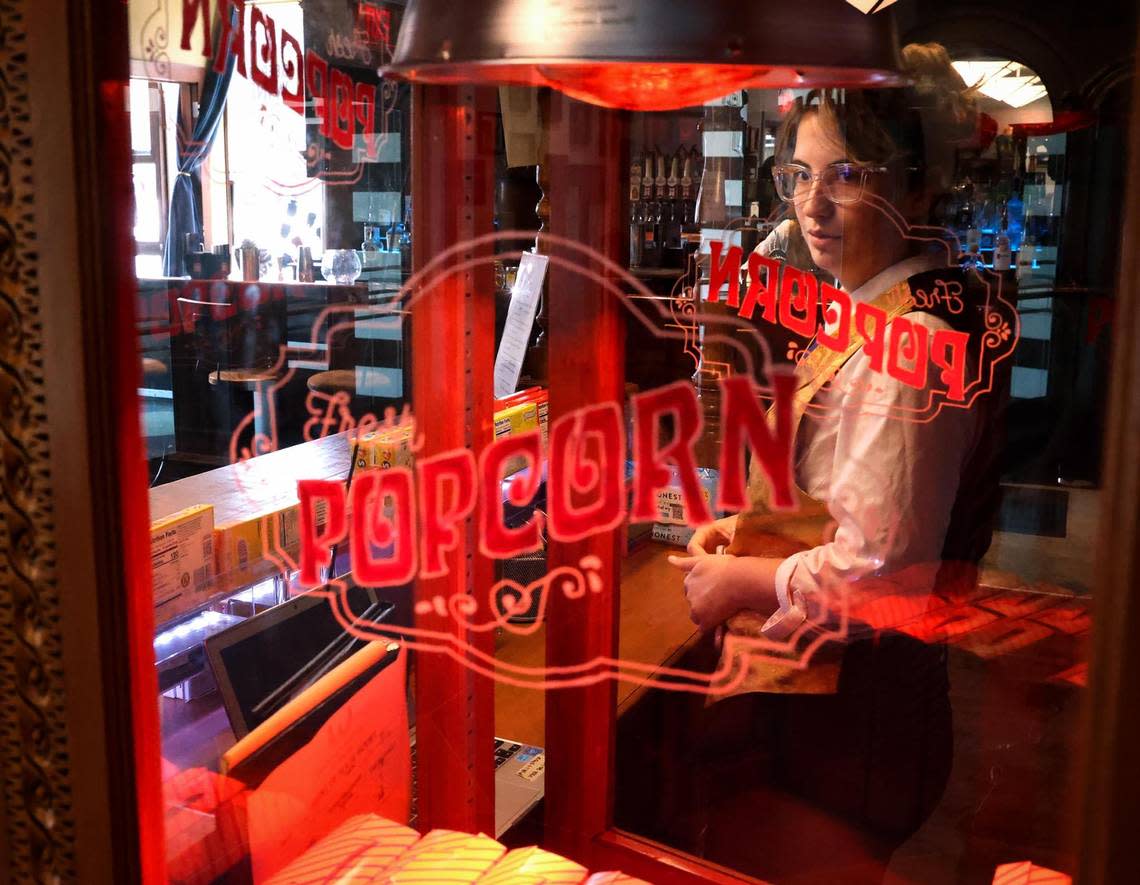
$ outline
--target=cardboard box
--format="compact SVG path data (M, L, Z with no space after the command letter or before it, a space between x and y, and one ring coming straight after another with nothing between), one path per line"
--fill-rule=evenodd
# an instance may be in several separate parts
M654 523L652 530L651 540L686 548L696 529L681 525Z
M195 505L151 524L151 555L156 626L161 625L204 604L215 591L215 574L213 505Z
M524 401L499 410L494 413L494 438L498 440L514 434L539 429L538 406L535 401ZM509 476L526 467L526 461L520 456L507 462L504 467L504 476Z
M395 466L412 468L414 461L414 457L411 449L413 428L409 425L380 432L371 451L373 466L385 469Z
M285 507L278 513L279 523L279 541L282 549L292 556L296 556L300 548L299 530L300 510L300 502ZM322 528L327 520L328 505L326 501L317 499L316 514L318 528Z
M414 458L411 448L413 432L413 426L409 424L368 432L358 438L350 436L349 440L350 446L356 446L356 459L355 466L357 470L376 468L384 469L395 466L413 467Z
M273 514L262 514L245 520L233 522L214 529L215 572L220 589L227 591L235 591L266 577L266 542L265 533L272 530L271 526L279 521L271 518Z
M687 521L683 505L683 497L681 492L679 479L674 468L669 486L658 491L656 501L658 513L658 522L663 524L686 525ZM698 468L697 472L701 485L702 495L710 512L715 513L715 505L719 475L717 470L708 468Z

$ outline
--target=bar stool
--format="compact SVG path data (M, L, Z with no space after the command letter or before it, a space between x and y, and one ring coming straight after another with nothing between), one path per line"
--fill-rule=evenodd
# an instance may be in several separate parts
M347 393L350 397L354 397L356 393L356 372L351 370L337 369L319 372L310 377L307 381L307 387L311 391L331 396L341 392Z
M254 435L272 440L275 434L270 422L273 411L268 400L274 383L279 379L278 360L282 323L272 310L256 304L252 309L230 302L215 302L179 297L177 301L184 327L193 330L195 349L200 360L215 367L206 375L209 385L218 389L243 390L252 394Z

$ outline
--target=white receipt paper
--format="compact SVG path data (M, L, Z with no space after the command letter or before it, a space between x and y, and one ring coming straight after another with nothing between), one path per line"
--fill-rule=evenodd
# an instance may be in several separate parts
M529 252L522 255L511 297L506 323L495 361L494 372L494 394L496 398L504 398L515 392L533 325L548 263L548 257Z

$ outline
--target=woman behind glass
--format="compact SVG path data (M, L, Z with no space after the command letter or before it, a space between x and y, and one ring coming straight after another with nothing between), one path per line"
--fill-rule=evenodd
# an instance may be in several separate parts
M753 485L751 511L698 529L685 556L670 559L681 570L693 620L706 632L725 625L782 640L818 614L824 595L871 593L885 575L921 599L943 584L949 562L970 570L987 550L997 499L995 414L1003 395L996 389L972 408L943 408L933 420L913 421L896 417L927 405L938 369L930 369L926 386L911 387L874 368L862 348L847 357L802 361L797 386L826 382L797 413L794 461L801 502L798 533L780 537L761 482ZM703 790L710 822L703 848L708 857L765 877L814 876L817 881L877 881L894 847L915 831L938 801L947 781L952 746L945 656L942 647L892 630L888 623L852 623L844 640L806 667L770 668L745 686L755 693L719 702L703 715L701 740L711 784ZM917 227L926 223L935 200L952 185L954 150L977 131L973 101L942 46L909 46L903 50L904 67L913 84L903 89L811 94L793 107L779 132L773 178L818 269L834 276L853 303L868 302L933 333L953 329L969 332L975 368L982 299L966 299L963 311L916 310L912 293L949 282L975 294L982 279L958 269L956 244ZM807 825L842 830L801 843L791 833ZM754 806L755 830L743 840L738 822Z

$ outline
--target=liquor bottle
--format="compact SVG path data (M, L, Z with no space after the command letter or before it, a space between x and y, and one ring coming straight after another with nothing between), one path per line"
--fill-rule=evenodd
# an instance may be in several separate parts
M1008 272L1011 268L1012 257L1008 227L1008 217L1007 204L1003 202L1000 211L1000 223L999 230L995 237L993 268L996 272Z

